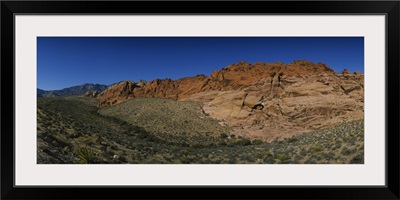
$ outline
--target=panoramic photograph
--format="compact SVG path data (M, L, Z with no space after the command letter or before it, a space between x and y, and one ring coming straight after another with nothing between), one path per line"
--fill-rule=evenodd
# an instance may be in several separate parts
M37 37L37 164L364 164L364 37Z

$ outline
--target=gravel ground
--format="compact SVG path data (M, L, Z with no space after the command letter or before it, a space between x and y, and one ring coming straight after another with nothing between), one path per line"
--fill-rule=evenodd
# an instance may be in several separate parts
M193 102L183 102L161 99L135 99L119 105L102 109L96 108L97 100L80 97L65 97L61 98L38 98L37 141L37 164L76 164L80 163L103 164L111 163L150 164L187 164L191 163L206 164L216 164L220 163L229 164L304 164L364 164L364 124L363 120L347 122L328 128L301 135L281 141L266 143L256 140L251 140L230 134L228 127L219 126L218 122L205 115L201 109L201 104ZM181 123L186 120L187 124Z
M219 138L221 134L229 134L229 127L222 126L215 120L205 114L202 109L202 103L189 101L178 101L166 99L154 98L135 98L114 106L104 108L98 111L100 114L106 116L115 117L130 124L142 127L146 131L155 135L156 135L166 141L187 140L191 143L202 142L198 137L205 136L209 138L208 144L215 142L215 138Z

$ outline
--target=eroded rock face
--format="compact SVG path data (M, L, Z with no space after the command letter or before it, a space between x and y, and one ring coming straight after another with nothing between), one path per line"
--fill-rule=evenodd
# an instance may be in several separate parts
M89 91L85 92L82 96L92 98L97 98L99 96L100 92L96 90L94 91Z
M342 74L331 73L329 69L328 71L323 71L318 74L310 74L282 76L280 83L272 78L272 81L261 79L239 90L231 90L218 93L213 100L207 102L203 109L212 116L219 119L229 126L233 127L236 134L256 139L269 140L291 137L291 136L341 123L345 121L364 119L364 76L361 74L346 73ZM196 100L201 99L201 94L204 96L211 95L206 93L200 93L188 99ZM260 101L263 106L256 110L254 105L260 105Z
M286 65L282 63L258 63L252 64L245 62L236 63L220 70L214 71L209 77L202 75L175 80L167 79L162 80L158 79L148 82L140 87L132 82L122 82L101 93L98 97L101 101L100 106L108 106L116 104L130 98L139 97L152 97L167 98L177 100L190 100L204 102L204 110L211 116L220 120L222 124L232 126L235 134L257 139L268 140L283 138L347 121L364 118L364 75L358 72L354 73L346 70L340 73L336 73L326 65L322 63L315 64L308 61L301 60Z
M99 105L100 106L104 107L105 106L111 106L122 102L126 99L134 97L133 91L136 86L137 88L137 85L132 81L125 81L118 83L109 87L109 88L98 95L98 97L101 101Z
M363 107L363 103L344 94L340 95L336 95L334 90L327 94L322 94L326 91L317 87L315 88L304 87L310 89L300 91L301 95L292 95L293 93L288 94L284 93L279 97L263 100L261 106L253 106L258 105L263 96L259 92L226 91L219 93L212 101L205 103L204 110L213 117L219 119L225 124L234 128L235 134L250 137L254 139L271 140L271 139L284 138L336 124L349 120L362 119L364 116Z

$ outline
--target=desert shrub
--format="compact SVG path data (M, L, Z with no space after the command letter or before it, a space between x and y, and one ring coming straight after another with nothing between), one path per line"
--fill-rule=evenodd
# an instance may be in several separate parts
M256 158L263 158L263 153L261 152L256 152L255 155Z
M224 141L221 141L217 143L217 145L222 146L226 146L228 144Z
M364 162L364 156L359 154L355 156L351 159L350 164L363 164Z
M120 161L124 163L128 162L127 161L127 160L126 156L122 155L120 155L119 158Z
M228 164L236 164L236 158L231 157L230 159L229 157Z
M263 142L260 140L253 140L252 143L254 145L261 145Z
M234 147L235 145L235 143L230 142L226 144L228 145L226 146L230 147Z
M342 142L338 140L339 141L336 141L335 145L332 146L332 149L335 150L341 148L342 144Z
M324 150L325 149L321 146L319 145L315 145L311 148L310 148L309 152L312 153L320 152Z
M291 139L290 137L287 141L288 143L292 143L298 141L298 139L293 137Z
M116 145L111 145L111 149L114 150L118 150L118 146Z
M343 155L350 155L355 153L355 149L350 149L346 147L344 147L341 152Z
M188 156L189 152L189 150L187 149L183 149L182 151L182 155L187 156Z
M272 164L275 163L275 160L273 156L269 156L264 158L264 163Z
M263 152L264 157L268 157L272 156L270 152L266 150L266 151Z
M244 146L247 146L252 144L250 140L248 139L242 138L244 139L242 139L238 141L237 140L237 144Z
M314 158L310 158L303 163L307 164L316 164L317 163Z
M323 154L323 157L327 160L333 160L335 156L336 155L332 152L328 152L330 153Z
M220 136L223 140L224 139L228 137L229 136L225 133L221 133Z
M278 154L276 158L278 160L282 163L283 162L287 160L288 160L288 156L285 154Z
M91 164L95 163L96 159L96 156L93 150L89 149L85 147L82 147L78 149L76 153L79 159L81 164Z
M193 148L202 148L203 146L201 144L197 143L193 144L191 144L190 147ZM226 146L226 143L225 144Z
M221 162L221 160L217 159L218 160L213 160L209 162L212 164L220 164Z
M307 150L304 148L302 148L300 152L300 155L304 157L305 156L307 155Z
M246 161L250 163L254 163L256 160L256 158L251 154L245 154L241 156L241 160Z
M292 163L299 163L299 161L303 158L301 156L297 155L295 155L292 159Z

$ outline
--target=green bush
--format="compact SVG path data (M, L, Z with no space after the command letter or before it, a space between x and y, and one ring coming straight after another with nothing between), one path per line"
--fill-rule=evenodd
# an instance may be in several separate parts
M287 160L288 160L288 156L285 154L278 154L276 159L278 159L281 163Z
M253 140L252 144L255 145L261 145L263 142L260 140Z
M323 151L325 149L321 146L319 145L315 145L311 148L310 148L309 152L311 153L315 153Z
M223 140L224 139L228 137L229 136L225 133L221 133L220 136Z
M291 139L290 137L287 141L289 142L287 143L292 143L298 141L298 139L293 137Z
M250 140L246 139L242 138L244 139L242 139L238 141L237 140L237 144L244 146L247 146L252 144Z
M188 149L184 149L183 151L182 149L182 153L184 156L188 156L189 152L189 150Z
M77 149L77 155L80 160L80 163L83 164L91 164L95 163L96 159L96 156L93 150L89 149L85 147L84 147Z
M350 162L352 164L363 164L364 162L364 156L359 154L359 155L354 156Z
M343 155L350 155L355 153L356 152L355 149L350 149L346 147L344 147L341 152Z

